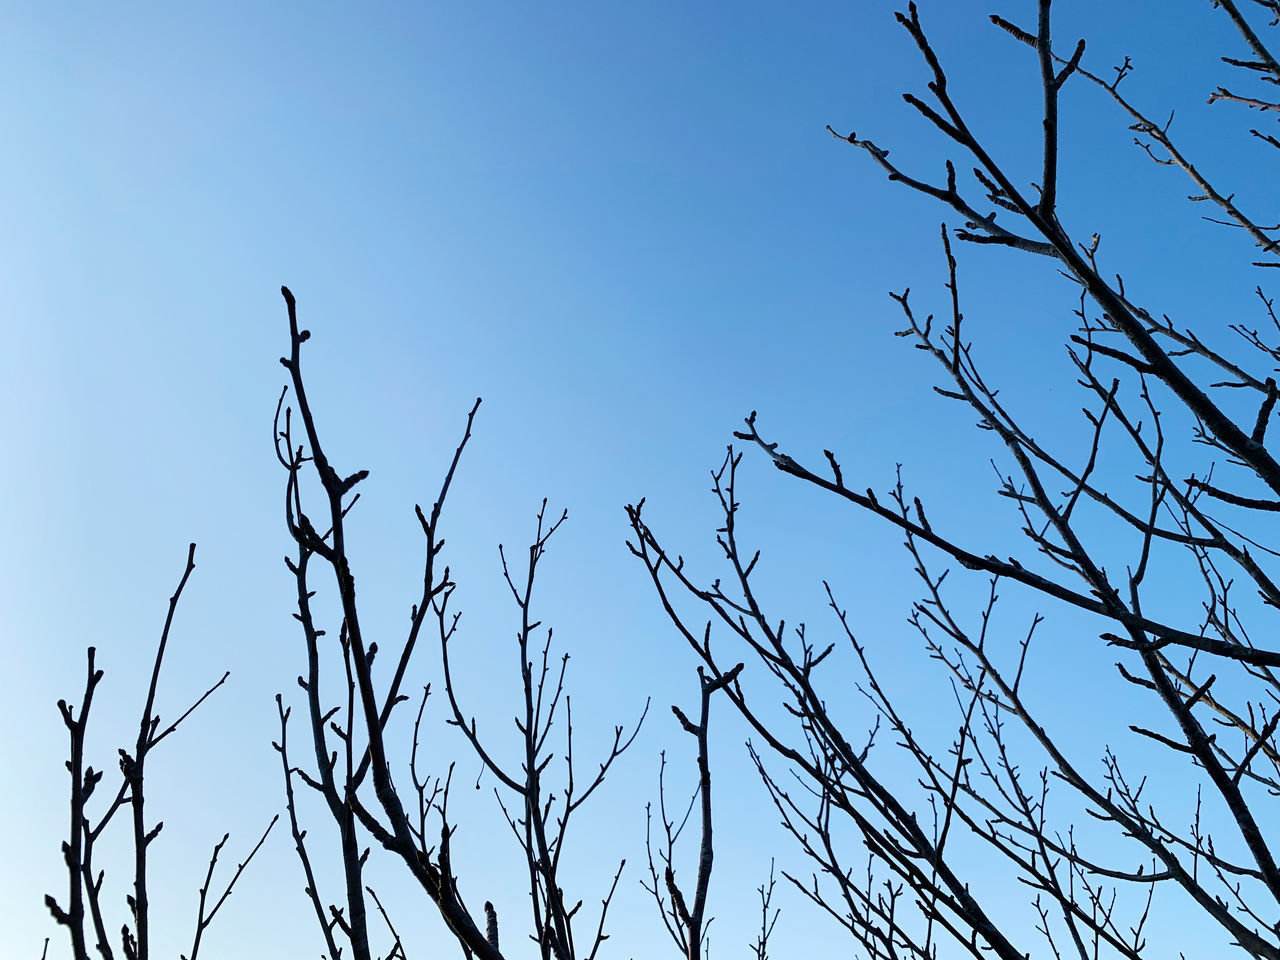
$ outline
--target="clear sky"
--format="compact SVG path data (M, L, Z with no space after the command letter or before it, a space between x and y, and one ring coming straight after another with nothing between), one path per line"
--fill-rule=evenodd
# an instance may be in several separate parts
M153 645L190 540L198 542L197 568L177 620L159 704L170 718L227 668L232 679L153 759L152 809L167 825L154 850L159 950L185 951L208 847L229 829L228 864L238 859L282 802L272 695L296 696L304 659L282 557L290 550L270 429L288 337L279 284L291 286L310 330L305 372L331 455L342 469L372 470L351 522L366 630L400 635L421 573L414 502L430 503L474 396L485 398L446 521L471 660L464 699L496 735L511 736L502 684L514 682L514 612L500 584L497 545L524 546L543 496L571 513L546 562L541 607L567 649L584 756L654 696L650 722L582 825L573 873L589 906L603 893L618 857L628 856L610 956L657 956L669 946L641 889L645 801L655 794L659 750L667 747L675 775L693 783L689 747L666 707L696 697L694 670L625 549L624 504L647 495L655 527L713 576L715 513L706 478L744 414L758 408L762 428L798 458L833 448L859 485L888 486L895 462L960 533L1006 537L1016 520L990 493L989 440L928 391L934 373L892 333L899 318L886 292L912 286L943 310L937 230L945 211L891 186L864 156L832 140L823 125L872 137L924 175L941 171L940 142L899 97L924 88L924 71L887 3L444 3L420 4L7 4L0 13L0 442L7 468L0 472L0 727L9 732L0 814L7 836L0 871L0 956L37 957L45 935L67 948L40 901L66 888L57 846L65 834L65 737L55 700L79 702L87 644L106 671L90 739L95 763L113 772L116 747L132 737ZM822 621L821 577L829 577L903 696L944 703L914 685L925 658L903 620L916 589L895 536L789 483L749 454L742 499L782 616ZM1202 277L1236 269L1247 249L1221 265L1197 247L1222 238L1179 201L1186 185L1144 161L1110 105L1082 87L1067 98L1062 208L1081 237L1101 227L1125 275L1191 315L1208 308ZM1060 348L1074 301L1049 267L999 250L962 251L975 335L1005 387L1051 430L1080 405L1052 403L1073 381ZM1192 125L1217 54L1235 51L1209 3L1062 2L1059 36L1088 36L1095 71L1132 52L1141 70L1130 83L1154 108L1185 104ZM1014 167L1032 179L1038 123L1035 62L986 21L992 10L1028 22L1032 2L921 4L960 96ZM712 942L722 957L745 951L771 853L807 869L776 837L742 753L743 730L724 711L714 719L721 827ZM284 830L273 837L210 933L209 956L318 956L321 951ZM527 923L499 812L482 789L457 840L465 892L498 902L512 943ZM838 933L782 891L778 957L839 946ZM396 920L418 944L441 935L439 921L405 894ZM433 757L467 757L463 743L438 722ZM1152 246L1151 236L1185 241L1195 256ZM121 909L127 869L106 863ZM1204 35L1223 37L1220 48L1191 48ZM439 678L427 649L420 681ZM1240 274L1239 305L1256 281Z

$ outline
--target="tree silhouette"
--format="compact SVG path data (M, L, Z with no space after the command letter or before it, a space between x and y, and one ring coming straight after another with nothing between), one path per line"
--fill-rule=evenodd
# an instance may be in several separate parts
M454 760L445 757L446 772L430 777L419 763L420 732L430 685L423 685L408 763L398 763L387 748L386 732L396 706L410 698L403 692L420 639L434 632L451 724L457 728L487 773L496 778L499 807L521 850L529 875L533 938L543 960L594 958L607 936L604 923L624 865L618 866L586 938L575 928L582 902L568 897L558 872L573 816L596 792L616 759L632 744L649 705L631 730L615 725L610 749L589 777L576 776L572 703L565 684L568 655L552 658L552 633L534 613L533 596L537 568L567 512L553 519L544 499L523 572L512 568L500 547L503 575L519 614L517 649L522 695L517 721L520 763L514 770L502 765L490 739L464 709L449 650L456 642L460 615L449 606L456 585L443 561L442 513L481 402L478 398L467 416L465 429L430 511L414 506L425 543L422 595L411 607L409 630L394 657L394 671L380 686L372 670L378 646L364 637L346 536L347 516L359 497L352 489L369 474L363 469L342 477L325 452L302 377L301 350L311 333L299 327L295 297L282 287L288 310L291 352L280 361L287 369L302 428L299 437L283 391L276 412L276 453L286 473L286 521L298 552L286 562L296 581L297 613L305 643L307 672L297 680L304 693L314 767L309 771L290 759L287 736L290 710L277 695L281 733L275 745L281 757L291 828L310 898L330 958L337 959L348 944L355 960L375 957L368 922L368 899L382 912L394 941L388 956L404 956L403 945L364 876L367 837L391 853L435 906L466 956L501 960L498 917L491 902L485 901L483 921L467 907L452 861L453 824L448 808ZM338 830L345 905L328 904L321 895L294 800L295 778L322 796ZM312 564L330 572L341 618L336 643L328 638L313 601L317 587ZM320 483L319 508L311 514L304 492L304 471L313 471ZM326 665L338 660L343 671L330 693L321 688ZM563 780L547 769L558 759ZM483 886L485 877L472 877L469 886Z
M754 665L722 688L762 746L751 754L784 823L816 867L811 878L787 875L798 889L841 924L868 956L1032 955L1141 957L1155 898L1174 904L1189 934L1207 922L1252 957L1280 957L1279 885L1270 808L1280 785L1275 733L1280 720L1280 648L1267 638L1280 597L1272 571L1278 551L1268 516L1280 509L1280 470L1268 434L1277 398L1280 322L1261 286L1256 292L1263 329L1243 320L1191 330L1127 292L1092 223L1077 230L1059 187L1059 95L1067 82L1085 84L1118 107L1149 159L1181 170L1194 182L1194 200L1216 207L1227 245L1251 237L1257 268L1278 268L1275 218L1247 212L1246 183L1220 184L1203 170L1224 165L1223 143L1185 144L1125 95L1129 59L1104 75L1086 69L1084 41L1063 48L1052 43L1049 0L1040 0L1029 30L996 15L990 19L1030 52L1043 94L1040 162L1032 183L1012 171L971 125L913 3L897 17L926 63L929 96L903 98L972 163L972 182L963 181L950 158L940 182L913 174L873 140L830 132L870 156L895 182L936 199L960 217L962 227L941 230L948 296L943 320L935 321L907 291L894 295L906 337L936 363L941 397L967 406L1004 450L998 492L1016 510L1029 547L1012 556L950 533L900 479L885 495L862 487L830 449L819 464L806 463L763 435L754 412L735 436L785 473L897 528L923 588L910 621L952 681L959 713L958 735L944 748L926 741L874 670L875 654L828 586L836 640L820 640L803 626L790 631L759 594L758 555L738 539L740 453L732 448L714 476L726 575L708 582L689 567L645 521L642 502L630 508L633 544L672 623L718 682L746 647ZM1084 397L1088 440L1079 450L1066 438L1038 439L982 372L980 347L969 342L953 239L1050 258L1076 286L1066 350ZM1133 697L1106 707L1166 762L1181 764L1182 795L1144 794L1146 754L1095 744L1101 765L1067 746L1023 683L1040 613L1009 640L993 618L998 595L1014 591L1094 616L1102 642L1080 656L1097 675L1114 660ZM1261 85L1257 97L1217 86L1210 98L1274 114L1280 64L1258 33L1280 5L1262 0L1244 11L1232 0L1213 3L1242 39L1243 52L1221 58ZM886 727L912 764L915 791L890 782L872 744ZM946 580L951 563L990 581L976 616L966 615ZM1029 929L1010 921L1007 893L987 865L994 856L1030 893ZM876 718L868 739L839 665L851 661ZM1275 136L1249 128L1260 150L1280 148ZM1197 588L1201 616L1185 617L1185 598ZM1088 711L1089 689L1072 689L1078 710ZM1190 823L1169 811L1190 804ZM1142 721L1158 705L1164 721ZM791 722L776 720L779 699Z
M1280 791L1280 646L1267 634L1280 602L1272 515L1280 511L1280 465L1269 430L1280 394L1280 318L1262 283L1245 299L1225 283L1213 292L1227 320L1188 326L1154 295L1128 291L1095 223L1073 206L1093 168L1064 175L1062 90L1079 88L1095 99L1101 129L1120 117L1146 161L1189 178L1194 203L1219 225L1225 256L1248 237L1247 263L1264 272L1280 267L1280 223L1254 208L1275 197L1250 179L1248 149L1274 159L1280 138L1261 127L1279 111L1280 64L1263 35L1280 23L1280 0L1213 0L1212 7L1240 39L1222 63L1257 89L1211 83L1207 104L1261 120L1235 143L1185 141L1158 107L1130 98L1131 60L1104 69L1088 62L1085 42L1054 45L1050 0L1037 0L1034 25L991 16L1043 94L1033 173L1017 172L961 102L914 3L896 17L923 59L928 95L904 99L953 149L935 180L869 138L826 128L901 185L944 205L939 255L947 293L936 316L907 290L892 294L901 336L930 359L940 402L959 404L999 450L997 503L1013 511L1024 538L1017 548L956 530L953 507L930 514L901 477L879 494L855 479L849 454L786 452L752 411L713 476L721 576L693 569L637 503L628 507L632 549L673 631L696 655L698 707L672 707L698 775L688 806L668 806L662 755L656 816L650 805L646 886L676 950L688 960L707 957L708 897L716 851L709 718L723 698L750 732L749 753L776 813L812 869L781 875L868 958L1146 956L1154 916L1176 916L1180 939L1212 935L1254 957L1280 959L1280 878L1272 803ZM450 795L459 754L430 733L427 706L434 675L461 755L493 779L498 827L509 829L528 876L528 938L542 960L591 960L603 954L608 916L626 861L601 873L598 910L568 889L561 865L577 815L635 739L649 703L632 726L619 725L586 776L576 755L567 664L535 604L536 573L565 517L542 502L523 562L498 551L514 610L519 697L510 745L471 712L457 654L462 640L443 534L444 508L481 406L476 399L430 509L414 508L424 538L422 580L403 638L383 651L363 630L347 527L367 470L340 471L325 444L304 384L298 303L284 287L289 329L288 379L274 416L302 660L300 706L276 695L284 803L305 889L329 960L407 957L393 918L365 875L370 855L383 857L434 906L463 957L499 960L524 942L484 896L485 876L456 876ZM899 534L922 593L908 616L956 709L955 736L940 741L877 667L878 650L826 582L826 626L788 625L763 590L761 556L740 534L743 457L755 458ZM194 569L194 544L164 621L134 743L119 750L120 780L111 793L85 751L94 693L103 677L90 646L81 706L58 702L71 747L66 893L45 897L52 919L69 932L74 960L150 960L149 847L164 826L145 807L148 757L226 679L225 675L165 727L155 699L179 599ZM957 247L1000 247L990 257L1044 257L1072 286L1061 331L1071 372L1084 398L1082 444L1065 428L1045 438L985 373L984 341L972 342ZM1108 738L1087 745L1031 682L1047 619L1061 613L1091 627L1064 695L1078 717L1094 711ZM105 829L129 812L134 878L116 939L94 849ZM213 848L199 893L190 960L275 820L219 892L213 880L227 837ZM773 873L761 887L756 960L767 958L776 916ZM327 811L335 844L310 835L297 797L312 793ZM1041 605L1011 632L999 612L1002 593ZM1092 690L1104 673L1126 685L1127 696L1098 708ZM697 835L694 869L682 873L681 838ZM1178 771L1173 786L1147 783L1155 768ZM388 933L370 930L374 911ZM886 762L885 738L900 752Z
M79 711L64 699L57 704L70 738L68 769L71 778L69 837L61 846L68 877L66 908L50 893L44 900L56 923L67 928L75 960L89 960L90 945L103 960L111 960L115 955L108 927L109 909L103 898L105 870L94 863L95 846L122 809L131 813L133 864L132 893L127 895L128 917L120 928L120 945L126 960L146 960L150 955L150 915L148 893L148 849L165 825L161 819L152 824L146 817L145 773L148 756L230 677L226 672L192 704L162 730L156 699L164 658L180 599L195 568L195 543L188 546L185 568L170 600L157 648L133 750L118 749L120 781L106 807L93 819L88 804L105 773L86 762L85 744L95 692L105 673L96 664L96 647L87 649L87 676ZM261 848L278 819L277 814L212 903L209 897L219 857L230 836L226 833L214 847L198 897L198 907L191 949L183 960L197 960L204 933L227 900L247 865Z

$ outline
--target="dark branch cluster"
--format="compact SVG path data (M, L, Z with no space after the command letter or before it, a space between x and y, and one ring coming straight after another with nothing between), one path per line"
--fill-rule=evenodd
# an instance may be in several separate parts
M491 739L464 709L451 650L457 645L460 614L451 607L456 585L442 557L441 517L481 402L476 399L431 509L414 508L425 546L421 597L411 606L408 634L377 662L394 661L390 675L378 681L373 667L380 647L362 628L346 534L347 517L360 496L354 489L369 474L362 470L343 476L331 465L322 443L302 377L301 348L311 335L298 326L296 302L286 287L292 352L281 360L289 374L300 426L282 392L275 418L276 454L286 473L285 519L297 551L285 561L296 582L296 613L306 650L306 673L300 676L312 764L309 768L290 758L288 737L291 709L278 697L280 736L275 746L281 758L290 823L309 898L331 959L337 960L349 946L354 960L372 960L369 901L383 917L393 942L388 956L404 957L405 945L364 876L371 841L394 856L433 904L466 957L501 959L498 912L490 900L479 914L467 905L453 866L455 823L448 811L454 761L447 760L447 772L433 777L424 771L424 744L439 748L442 740L425 733L424 717L431 684L422 685L407 765L390 755L386 738L397 706L409 698L405 690L420 641L434 633L450 724L457 729L485 771L496 779L497 806L513 834L528 870L534 940L543 960L594 958L607 938L605 922L623 867L619 865L586 936L576 926L584 902L568 897L559 873L573 815L598 791L612 765L633 742L648 706L631 730L615 726L610 747L591 775L582 779L576 767L572 702L565 685L568 655L552 656L552 633L534 613L536 571L566 514L551 517L544 499L523 570L511 564L500 547L503 576L519 615L516 649L523 698L517 719L519 765L504 767ZM337 829L345 891L341 904L329 902L320 892L305 829L299 823L294 785L300 782L322 798ZM336 643L330 639L315 606L317 569L331 575L340 615ZM303 491L306 471L318 478L321 496L314 512ZM323 682L336 661L341 672L335 681Z
M1243 351L1215 347L1216 331L1192 331L1128 294L1114 267L1104 267L1094 224L1077 240L1061 180L1059 95L1075 77L1118 106L1146 157L1184 173L1194 184L1193 201L1212 203L1263 252L1255 267L1276 267L1277 230L1212 179L1166 123L1156 123L1121 90L1133 66L1127 59L1106 79L1086 67L1084 41L1060 50L1051 34L1050 0L1039 0L1031 28L994 16L994 24L1033 53L1043 97L1039 168L1030 184L990 151L949 89L947 73L914 4L897 16L925 61L929 96L904 99L967 158L974 186L964 185L951 158L937 183L910 174L873 140L831 133L866 152L896 182L939 201L962 218L962 228L940 236L949 297L943 320L922 313L907 290L893 297L905 322L900 332L932 359L941 377L936 393L971 410L1002 450L997 493L1015 509L1027 547L1016 555L952 536L900 480L885 495L859 486L833 452L811 467L762 436L754 412L736 437L787 474L897 528L923 590L909 621L951 684L960 726L944 748L916 733L830 586L826 589L837 639L827 643L767 612L758 590L758 555L738 540L740 453L732 448L712 478L721 516L718 539L728 575L707 584L648 526L641 503L630 508L632 543L673 626L717 681L744 648L755 665L722 686L761 748L751 753L783 824L815 866L811 877L783 876L844 928L867 956L995 955L1013 960L1048 949L1054 955L1144 957L1156 899L1187 904L1248 956L1280 958L1280 881L1269 805L1279 789L1280 651L1264 629L1280 603L1268 518L1280 508L1280 469L1268 430L1276 408L1280 331L1271 299L1258 287L1266 325L1236 319L1225 325ZM953 240L1051 256L1076 290L1066 354L1085 398L1085 449L1037 438L984 374L964 316ZM1027 689L1028 654L1048 614L1034 614L1024 631L1006 641L993 616L1001 589L1078 609L1104 623L1095 655L1119 654L1118 674L1133 692L1128 734L1185 769L1186 797L1155 795L1122 752L1099 745L1102 761L1076 755ZM1273 115L1280 70L1249 9L1221 0L1215 5L1240 35L1248 55L1221 58L1273 92L1247 96L1219 85L1209 97ZM978 881L973 869L985 856L1005 865L1029 892L1027 930L1008 923L1004 891ZM963 614L944 586L951 563L989 579L986 600L974 618ZM858 688L875 717L869 735L856 736L837 692L850 687L837 661L862 675ZM917 792L905 792L870 748L884 727L912 764ZM789 727L773 719L779 700L793 721ZM1198 614L1187 616L1187 598L1199 589ZM1190 823L1165 811L1191 805ZM1250 128L1250 135L1278 147L1275 136ZM1276 20L1276 4L1254 2Z
M79 713L64 699L57 704L71 741L67 768L71 778L69 838L61 846L68 877L68 893L65 907L51 894L44 900L55 921L69 931L74 960L88 960L91 948L103 960L115 960L115 941L127 960L147 960L151 953L148 850L161 834L164 821L149 822L146 812L145 777L149 755L230 677L226 672L173 721L162 728L156 702L162 666L180 599L195 567L195 543L188 548L185 568L168 605L132 750L118 749L119 783L105 808L93 818L88 807L105 773L86 762L86 738L95 692L105 673L96 666L96 648L87 650L87 675ZM97 843L122 810L127 810L132 828L133 872L132 892L126 895L127 914L116 941L108 929L109 905L104 897L105 872L93 860ZM214 846L198 896L198 906L192 945L184 960L197 959L205 932L231 894L244 869L261 848L278 818L274 816L258 841L218 894L212 888L219 856L230 837L228 833Z

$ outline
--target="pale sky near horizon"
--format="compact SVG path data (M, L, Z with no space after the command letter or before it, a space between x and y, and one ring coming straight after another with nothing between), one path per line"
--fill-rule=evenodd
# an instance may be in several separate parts
M579 825L571 874L591 911L625 856L608 957L657 957L672 949L643 890L644 814L665 748L679 792L694 781L690 750L667 708L696 700L694 668L626 548L623 505L641 499L665 542L714 577L716 516L707 478L746 413L798 460L837 450L851 485L888 489L896 466L957 535L1011 541L1018 519L992 492L991 439L930 391L936 372L893 333L902 322L886 293L912 287L924 310L946 311L938 225L950 212L890 184L864 154L833 140L824 125L875 139L911 172L937 179L947 150L899 94L925 91L926 70L887 2L776 4L449 3L426 4L8 5L0 14L0 265L0 447L5 453L0 569L0 726L11 732L0 804L0 957L66 956L67 940L41 904L48 891L65 900L65 734L55 701L79 703L88 644L103 669L89 751L111 780L116 747L132 738L155 640L190 541L200 544L161 685L161 713L170 719L228 668L233 676L153 757L150 812L167 823L154 849L157 957L189 950L195 898L213 842L231 830L223 868L233 867L284 800L274 751L276 691L302 709L295 678L305 664L282 557L290 551L270 430L288 338L280 284L298 296L309 390L339 471L371 470L350 526L367 631L401 634L421 575L414 503L430 504L475 396L485 398L445 516L467 644L463 699L497 737L511 737L503 684L514 683L514 612L500 580L497 546L524 547L543 496L570 515L544 563L541 606L567 650L583 767L654 698L647 725ZM878 664L945 742L955 723L949 689L904 621L918 586L893 533L784 479L755 451L747 451L742 475L743 529L767 549L762 571L782 618L830 626L820 581L829 578ZM1064 100L1063 218L1082 239L1099 228L1117 268L1164 309L1221 323L1206 277L1231 278L1232 307L1252 311L1247 255L1185 204L1186 183L1142 157L1114 106L1080 84ZM1080 429L1063 342L1076 301L1049 265L1004 250L960 248L966 323L1000 383L1047 431ZM1104 74L1128 52L1139 66L1129 91L1196 132L1232 118L1202 107L1220 55L1240 53L1210 3L1058 2L1061 42L1088 37L1087 66ZM987 22L990 11L1029 23L1030 0L922 2L921 15L978 127L1027 182L1037 177L1039 89L1034 59ZM745 954L772 856L807 876L808 867L780 835L742 750L743 728L724 709L713 718L719 840L711 938L716 956ZM201 956L318 956L322 948L284 824L279 826L206 936ZM465 827L455 842L470 903L498 902L507 943L518 944L528 925L505 823L460 740L436 712L432 758L460 758ZM839 931L779 883L776 958L848 951ZM378 867L415 960L444 939L440 921L392 870ZM1122 724L1073 703L1051 703L1091 764ZM1092 644L1088 669L1056 646L1046 653L1046 690L1116 658L1066 617L1064 643ZM103 851L119 929L128 868ZM1028 949L1040 950L1029 907L1011 903ZM414 684L440 681L429 649ZM326 824L314 806L308 824L318 845Z

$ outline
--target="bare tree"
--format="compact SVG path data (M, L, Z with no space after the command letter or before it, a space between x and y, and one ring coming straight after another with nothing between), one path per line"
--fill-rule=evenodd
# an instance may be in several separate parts
M1190 330L1155 304L1141 305L1102 255L1096 223L1075 228L1059 190L1059 95L1069 80L1113 103L1151 161L1179 169L1194 182L1194 200L1215 207L1228 245L1249 236L1258 268L1278 267L1276 216L1248 212L1243 188L1211 179L1197 151L1226 166L1222 143L1185 144L1124 93L1132 62L1091 73L1083 41L1061 49L1051 39L1050 0L1039 0L1029 29L996 16L991 21L1027 49L1043 93L1042 134L1034 176L1017 175L973 130L914 4L896 16L925 60L929 96L904 98L972 163L972 185L963 182L949 158L940 183L912 174L872 140L831 133L870 156L894 181L940 201L961 217L958 240L1051 258L1075 287L1066 353L1086 399L1084 448L1041 442L983 374L964 313L951 231L942 227L946 320L935 322L905 292L894 295L906 337L936 363L941 397L967 406L1004 450L998 492L1016 511L1030 548L1018 556L949 535L901 481L880 495L847 476L835 452L809 465L763 436L753 412L736 438L767 455L777 469L897 528L924 590L910 617L928 652L949 674L959 714L958 734L947 746L928 742L874 670L874 657L828 586L835 640L822 640L767 611L757 586L757 554L738 540L740 453L732 449L714 475L726 576L704 581L648 526L640 504L630 508L633 551L646 567L666 614L764 746L752 755L783 823L815 865L812 877L786 876L872 957L1143 956L1155 903L1179 910L1183 938L1209 930L1253 957L1280 958L1280 877L1271 804L1280 787L1280 647L1266 638L1280 602L1270 515L1280 510L1280 469L1268 433L1277 400L1280 320L1261 286L1255 291L1264 325L1242 320ZM1133 694L1120 708L1126 748L1095 744L1084 757L1046 716L1049 705L1025 698L1029 654L1045 618L1038 614L1008 640L992 618L1002 590L1084 612L1102 626L1088 661L1095 672L1116 667ZM1254 94L1216 84L1208 101L1242 104L1264 119L1279 112L1280 64L1261 34L1280 20L1276 0L1217 0L1211 5L1239 34L1242 48L1221 59L1261 85ZM989 582L975 616L965 615L946 576L952 562ZM910 761L917 790L906 789L872 746L884 725ZM982 865L994 859L1029 892L1025 925L1010 919L1007 892ZM1156 755L1183 768L1170 793L1146 790L1145 766ZM867 734L837 664L851 664L874 717ZM1276 135L1248 127L1257 150L1280 148ZM746 647L754 664L731 682L729 667ZM1194 586L1201 612L1187 616L1185 598ZM1158 710L1163 722L1138 722ZM779 760L797 779L779 776Z
M94 950L104 960L114 960L103 894L105 871L94 862L95 846L120 811L127 809L132 816L133 892L127 895L128 917L120 928L120 943L125 960L146 960L151 954L148 858L148 849L161 833L163 820L151 824L146 815L145 773L148 756L230 677L226 672L178 717L162 729L156 701L161 670L179 600L195 567L195 543L189 546L184 571L170 602L159 640L133 750L119 749L120 782L106 808L94 820L87 807L105 773L86 762L86 739L95 692L105 673L96 666L96 648L87 649L87 676L79 712L64 699L57 703L70 738L69 758L66 765L71 778L69 837L61 847L68 874L68 893L65 907L51 894L44 899L55 921L69 930L74 960L89 960L91 936ZM218 895L210 897L215 869L229 835L225 835L213 848L200 892L192 946L185 960L196 960L205 931L229 897L244 870L262 846L278 818L274 816L261 837Z
M583 901L568 897L559 874L573 816L600 787L615 760L633 743L648 706L630 732L614 726L611 744L590 777L576 774L572 702L564 684L569 655L552 656L552 632L534 611L536 569L567 513L552 518L544 499L524 569L513 567L500 546L501 569L520 618L515 647L523 697L516 722L518 764L505 766L492 739L466 710L450 653L458 642L459 614L450 607L455 585L443 560L442 512L481 402L476 400L431 510L414 509L426 543L421 597L411 607L408 634L392 648L394 668L387 679L376 683L373 668L379 645L362 631L346 535L347 515L359 497L352 489L369 474L364 469L342 477L326 455L303 382L300 350L311 334L298 326L295 297L285 288L292 351L281 361L288 371L301 427L300 437L283 392L275 416L276 453L286 472L285 514L297 551L287 562L297 584L297 613L307 652L307 673L297 679L305 694L309 748L314 764L310 771L291 760L287 736L290 711L278 697L281 734L276 743L284 773L289 818L310 899L331 960L349 946L355 960L374 957L368 921L368 900L381 912L393 939L389 956L404 957L405 947L364 876L368 837L395 857L435 906L465 956L493 960L503 957L496 908L486 900L482 919L466 904L451 858L455 824L448 811L453 765L449 755L437 759L448 771L433 777L425 773L419 756L429 684L422 685L410 756L399 762L389 754L386 735L396 707L404 701L420 639L434 632L450 723L460 731L468 749L496 781L497 803L529 870L531 935L543 960L594 959L606 939L605 920L624 865L619 865L584 936L577 926ZM345 889L341 907L323 898L295 803L295 780L321 796L338 830ZM331 573L340 616L337 643L328 640L313 601L317 587L312 563ZM319 506L313 512L304 493L304 473L311 469L320 483ZM336 661L343 673L325 689L321 683Z

